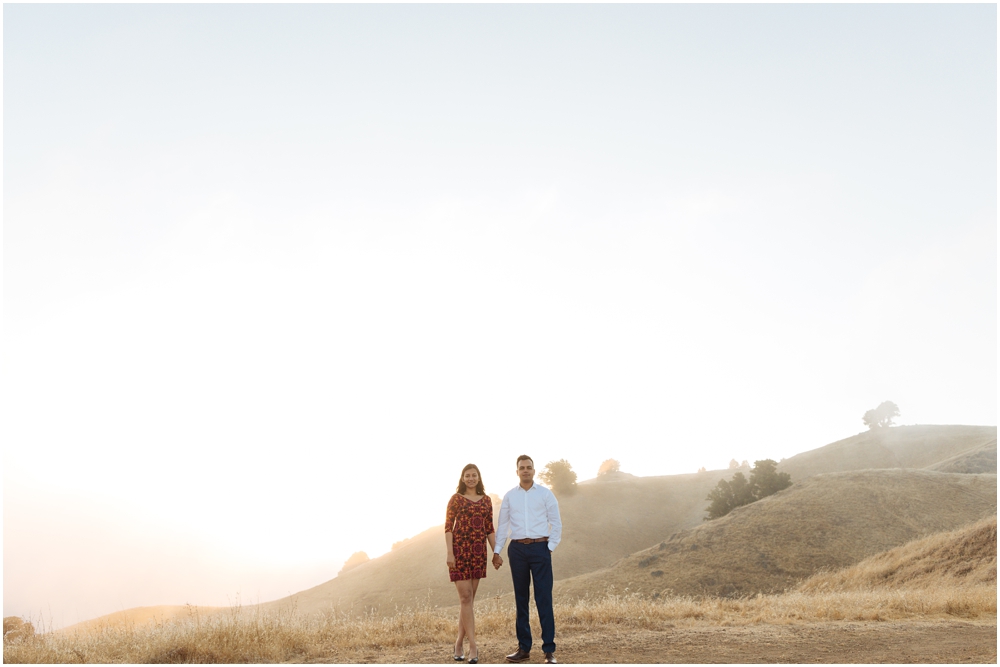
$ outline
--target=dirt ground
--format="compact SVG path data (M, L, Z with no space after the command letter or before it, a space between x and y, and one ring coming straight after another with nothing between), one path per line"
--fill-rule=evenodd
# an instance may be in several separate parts
M628 630L612 633L557 636L557 659L564 664L596 663L601 664L626 663L997 663L997 627L995 622L921 621L917 622L850 622L778 626L766 625L747 627L667 627L660 631ZM319 652L304 658L303 662L329 662L463 664L450 660L450 646L424 644L402 649L395 648L359 653ZM505 663L504 656L517 647L513 636L507 643L485 638L480 644L480 662L486 664ZM544 663L540 646L534 646L529 664Z

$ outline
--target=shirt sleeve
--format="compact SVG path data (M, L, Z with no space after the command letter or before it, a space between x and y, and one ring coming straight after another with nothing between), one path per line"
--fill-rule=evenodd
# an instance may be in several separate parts
M456 497L454 494L448 502L446 511L445 532L452 532L457 516L457 508Z
M510 507L509 494L506 494L502 501L498 519L498 525L494 553L500 554L510 532Z
M486 534L489 535L495 532L495 529L493 521L493 514L492 499L488 496L486 496L486 501L488 509L486 520Z
M550 552L555 550L561 540L562 526L557 499L553 493L549 492L546 497L545 502L546 514L550 529L548 544Z

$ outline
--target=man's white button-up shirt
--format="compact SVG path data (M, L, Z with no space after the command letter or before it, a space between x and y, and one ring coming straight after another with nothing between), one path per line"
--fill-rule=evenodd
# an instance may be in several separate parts
M495 553L500 554L508 538L513 540L530 538L535 539L548 537L548 549L553 552L561 539L562 525L557 501L550 489L534 484L527 491L519 485L507 492L503 498L501 505L496 536Z

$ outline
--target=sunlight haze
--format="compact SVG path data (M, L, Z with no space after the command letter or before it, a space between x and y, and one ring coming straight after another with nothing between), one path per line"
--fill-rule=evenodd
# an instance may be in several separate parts
M612 456L634 476L671 475L727 467L730 460L781 459L862 432L862 413L888 399L900 406L899 424L996 425L996 5L4 5L4 615L26 615L57 627L134 606L273 600L332 579L352 552L386 553L394 543L439 524L464 464L478 463L488 492L501 494L516 484L515 458L529 453L539 467L565 457L584 481Z

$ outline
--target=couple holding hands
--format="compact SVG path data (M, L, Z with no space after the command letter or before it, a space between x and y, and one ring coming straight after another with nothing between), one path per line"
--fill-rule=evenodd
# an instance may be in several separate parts
M469 664L477 664L479 657L475 634L474 602L480 579L485 578L487 570L487 542L492 556L492 565L497 570L505 563L500 553L509 539L508 556L516 604L516 621L517 651L505 657L508 662L520 663L529 659L532 641L529 619L529 586L533 584L535 601L541 627L542 645L546 663L555 664L555 630L552 603L553 581L551 555L561 539L561 522L557 500L550 490L534 483L535 469L531 457L523 455L516 460L519 484L505 494L502 501L496 530L494 530L492 501L485 493L481 475L476 464L468 464L463 468L457 491L448 502L445 526L447 561L451 580L456 586L461 604L457 639L454 648L454 660L465 660L463 649L465 638L469 641Z

